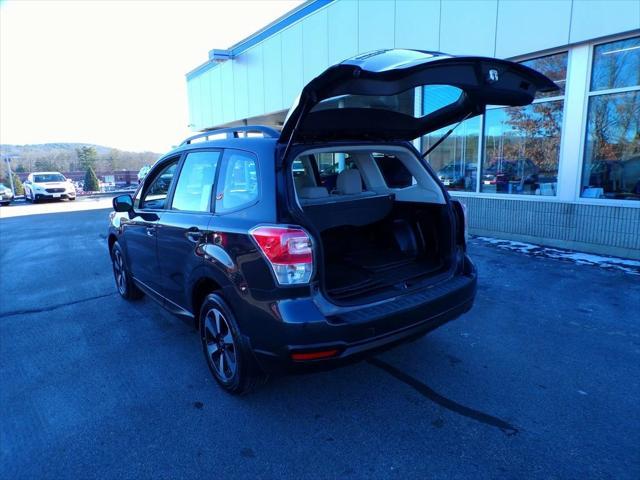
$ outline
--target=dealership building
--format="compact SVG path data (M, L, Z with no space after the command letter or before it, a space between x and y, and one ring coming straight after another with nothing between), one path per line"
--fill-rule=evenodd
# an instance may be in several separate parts
M443 52L448 54L498 57L523 63L547 75L560 87L556 92L539 94L533 104L523 107L487 107L485 114L465 120L427 159L450 193L468 206L470 233L631 258L640 259L640 0L317 0L306 2L263 29L227 49L210 49L208 60L187 74L190 126L196 132L228 126L259 124L282 126L288 110L305 84L331 65L359 54L383 49L404 48ZM433 110L436 99L422 86L411 93L412 113L421 116ZM446 129L415 139L415 146L424 152L442 136Z

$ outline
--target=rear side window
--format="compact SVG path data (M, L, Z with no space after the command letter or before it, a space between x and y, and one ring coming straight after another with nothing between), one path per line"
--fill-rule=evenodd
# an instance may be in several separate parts
M414 184L414 179L412 175L402 162L395 155L382 154L374 153L373 156L378 167L386 183L389 188L405 188Z
M257 161L256 157L248 152L233 150L225 150L224 160L218 182L217 188L215 209L216 213L223 213L238 210L246 207L256 202L259 196L259 187Z
M176 186L171 208L177 210L199 212L206 212L210 211L210 202L218 161L221 153L217 151L201 151L189 153L186 157Z

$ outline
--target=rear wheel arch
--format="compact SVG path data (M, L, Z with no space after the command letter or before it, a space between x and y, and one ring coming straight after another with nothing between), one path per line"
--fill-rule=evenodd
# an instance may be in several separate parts
M200 310L207 296L212 293L217 292L221 292L222 288L222 285L211 277L205 276L197 280L193 285L191 296L191 310L194 316L194 327L199 330L200 324Z

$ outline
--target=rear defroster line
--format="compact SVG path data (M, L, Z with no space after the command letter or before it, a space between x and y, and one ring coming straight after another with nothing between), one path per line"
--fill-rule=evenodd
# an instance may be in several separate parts
M449 410L458 414L482 423L498 428L509 437L519 433L519 429L503 420L485 413L465 406L455 402L441 395L423 383L393 366L377 358L371 358L366 361L372 365L388 373L397 379L408 385L422 395L439 405Z

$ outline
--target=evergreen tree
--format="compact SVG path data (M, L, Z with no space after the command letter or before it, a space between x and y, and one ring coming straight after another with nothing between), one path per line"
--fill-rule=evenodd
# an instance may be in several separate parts
M85 174L83 190L86 191L99 191L100 187L99 186L99 181L92 167L88 167Z
M83 146L75 150L76 151L80 168L84 169L93 168L97 160L97 152L95 148L91 146Z
M24 188L22 183L19 177L14 173L13 172L13 177L14 195L19 196L24 195Z

